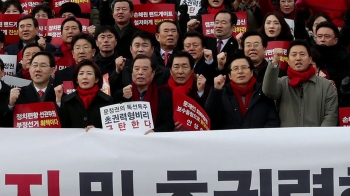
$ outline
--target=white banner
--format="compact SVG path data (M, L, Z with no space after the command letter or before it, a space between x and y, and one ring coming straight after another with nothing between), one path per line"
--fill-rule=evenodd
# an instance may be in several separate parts
M0 55L0 58L3 62L5 67L4 72L5 70L5 75L13 76L16 75L17 56L18 55Z
M181 0L179 5L186 4L188 5L188 12L189 16L197 16L195 15L199 12L198 11L201 7L201 0Z
M20 78L12 76L5 75L2 79L4 82L5 83L12 87L21 87L29 85L32 81L30 80Z
M350 133L349 128L298 128L238 130L195 132L155 133L147 135L130 134L126 132L111 131L94 129L88 132L83 129L0 129L0 195L11 196L118 196L219 196L227 195L242 196L349 196L350 188Z
M285 18L286 23L287 23L291 30L292 35L294 36L294 31L295 25L294 20Z
M142 133L144 133L149 130L154 129L153 119L150 104L149 102L141 101L134 101L132 102L126 102L124 103L111 105L100 108L101 119L102 125L104 129L112 130L125 131L136 131Z

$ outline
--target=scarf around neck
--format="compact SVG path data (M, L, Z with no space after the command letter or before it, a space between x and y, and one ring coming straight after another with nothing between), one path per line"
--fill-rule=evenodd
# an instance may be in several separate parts
M289 84L291 86L294 88L300 84L301 84L307 81L313 76L316 74L316 69L312 66L310 65L308 69L304 71L301 72L293 70L289 65L288 67L287 74L290 79Z
M92 88L88 89L83 89L78 86L77 89L77 93L79 97L82 101L86 110L87 110L96 96L99 90L99 88L97 84L95 84Z
M256 78L254 77L252 77L246 87L241 87L236 84L232 81L230 81L230 84L231 88L235 95L238 101L241 113L243 117L244 117L247 111L251 97L254 91L254 89L256 82ZM242 96L246 97L245 98L245 103L243 103Z

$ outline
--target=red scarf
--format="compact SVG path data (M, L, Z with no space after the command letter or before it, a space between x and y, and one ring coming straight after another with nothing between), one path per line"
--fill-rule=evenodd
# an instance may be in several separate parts
M248 109L250 99L254 91L254 87L256 83L256 81L255 77L252 77L247 86L243 88L239 86L232 81L230 81L230 84L231 88L235 95L238 101L241 113L243 117L244 117L247 111L247 107ZM245 105L243 102L241 97L244 96L245 96Z
M214 8L209 5L208 5L207 9L209 13L210 14L214 14L214 15L218 13L220 11L225 9L225 7L224 3L220 6L222 7Z
M158 109L158 91L155 82L152 82L148 87L148 88L144 96L143 101L145 101L150 102L150 103L152 114L154 125L156 124ZM137 88L136 84L133 81L132 84L132 101L140 101L140 93Z
M30 75L29 71L22 68L21 70L21 74L23 79L32 80Z
M176 83L172 76L170 77L168 81L168 85L173 92L180 92L185 94L186 96L189 93L192 87L194 79L194 74L193 72L187 82L183 85L180 85L176 84Z
M310 65L308 69L306 71L300 72L293 70L289 65L288 67L287 74L290 79L289 84L291 86L294 88L298 85L303 83L307 81L313 76L315 75L316 71L314 67Z
M72 54L72 47L67 45L67 44L63 42L61 45L61 50L64 58L70 59L74 61L72 62L75 62Z
M91 103L96 96L99 90L99 88L97 84L95 84L92 88L88 89L81 89L78 85L77 89L77 93L79 97L82 101L86 110L88 109Z

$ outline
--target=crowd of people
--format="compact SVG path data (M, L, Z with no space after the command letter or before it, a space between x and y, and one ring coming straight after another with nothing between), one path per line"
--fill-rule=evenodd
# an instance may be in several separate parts
M164 132L181 130L182 122L174 122L174 103L177 98L176 93L183 93L199 104L209 116L212 130L227 129L284 127L339 126L338 109L344 107L350 107L350 55L348 47L350 40L350 11L343 11L341 26L334 24L333 19L328 13L314 12L312 8L306 9L293 0L209 0L202 0L200 9L195 17L188 16L188 6L177 1L165 0L143 0L142 4L163 3L173 3L180 15L175 21L163 20L157 24L155 34L139 30L131 21L134 9L133 1L127 0L115 0L111 3L107 0L91 1L92 12L83 15L78 4L70 2L62 4L59 17L66 18L61 25L62 44L57 48L50 43L49 37L38 37L38 18L53 18L54 14L46 1L34 7L30 15L23 15L18 22L19 42L3 47L6 37L0 30L0 43L4 54L13 55L21 54L23 60L18 64L16 77L31 80L31 84L21 88L11 88L1 81L0 86L0 127L13 127L13 109L19 104L42 102L54 102L63 128L102 128L100 108L112 104L133 101L146 101L150 103L155 128L147 132ZM280 60L285 52L282 48L275 48L273 58L269 62L265 58L265 52L269 41L289 41L290 45L287 51L288 67L280 67ZM234 37L232 33L237 23L236 11L246 11L248 18L248 31ZM214 38L204 37L201 18L204 14L214 14ZM15 0L7 0L2 5L2 14L21 14L23 10L20 3ZM105 73L109 74L111 97L100 91ZM55 57L59 57L71 62L71 66L57 71ZM76 91L68 95L64 94L63 81L73 81ZM88 17L91 24L84 33L81 22L76 18ZM295 25L293 31L284 19L293 19ZM0 79L4 74L4 63L0 60Z

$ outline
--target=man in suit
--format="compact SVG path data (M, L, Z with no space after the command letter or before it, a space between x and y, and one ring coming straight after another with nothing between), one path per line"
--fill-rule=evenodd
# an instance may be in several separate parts
M163 65L167 67L171 67L168 63L169 60L174 52L175 51L177 50L178 46L178 42L180 34L179 35L179 30L175 22L169 20L165 20L157 24L156 29L156 35L155 33L156 38L159 43L159 47L156 47L156 48L152 57L157 63L158 64Z
M2 81L1 80L1 79L4 75L5 72L4 67L5 69L3 61L0 58L0 116L3 116L5 111L7 110L7 104L6 104L9 97L11 88L6 84ZM3 118L0 118L0 127L4 127L5 126L5 122Z
M29 72L30 64L32 57L38 52L43 51L43 48L41 47L36 43L30 43L25 46L22 51L22 66L19 71L17 71L16 75L17 77L29 80L31 80L31 77Z
M9 126L13 125L13 110L16 104L24 104L40 102L55 102L55 96L54 89L50 82L50 76L54 73L55 69L55 62L54 58L50 53L43 51L44 52L39 52L34 55L31 61L29 71L32 79L32 83L27 86L20 88L15 88L11 89L10 94L8 101L8 105L7 109L5 113L5 119L8 119L7 122Z

